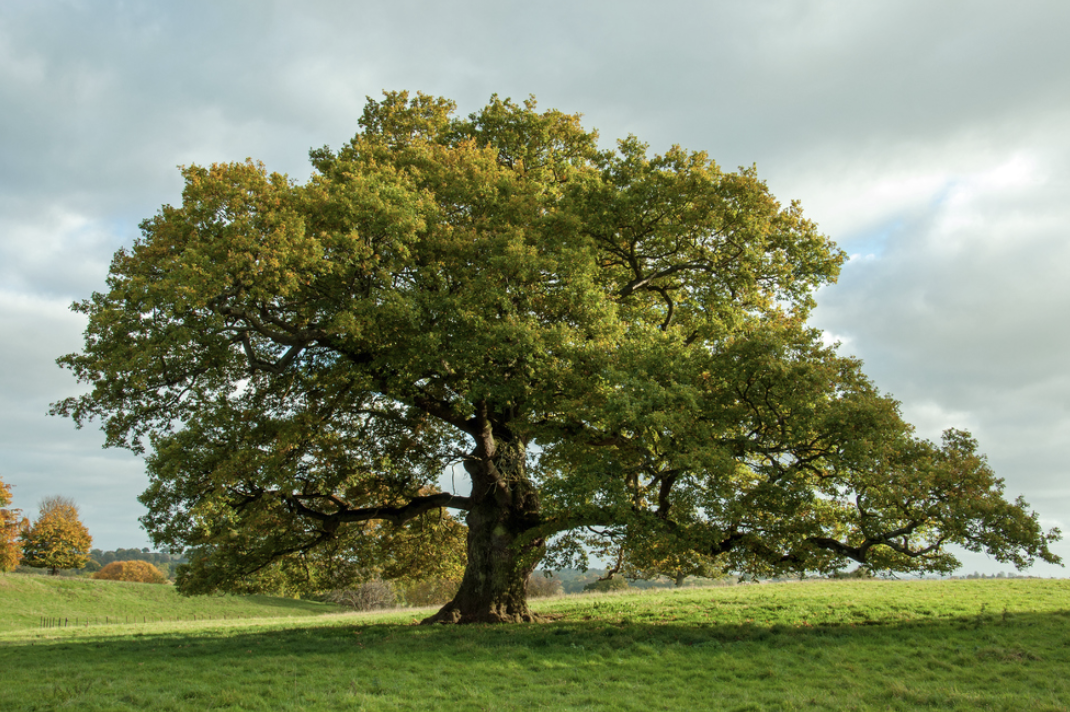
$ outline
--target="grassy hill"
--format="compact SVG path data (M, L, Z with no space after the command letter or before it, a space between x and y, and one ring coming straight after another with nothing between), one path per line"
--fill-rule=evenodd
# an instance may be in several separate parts
M274 598L266 596L224 596L184 597L178 594L172 586L23 574L0 574L0 633L22 629L40 628L43 620L53 624L58 620L67 627L121 623L137 623L314 615L342 610L336 606L306 601Z
M756 710L846 709L863 710L1069 710L1070 700L1070 580L987 580L983 581L834 581L577 596L533 601L534 610L552 619L546 624L511 626L413 626L415 611L239 621L207 621L35 630L0 635L0 710L200 710L357 709L378 710L658 710L681 709Z

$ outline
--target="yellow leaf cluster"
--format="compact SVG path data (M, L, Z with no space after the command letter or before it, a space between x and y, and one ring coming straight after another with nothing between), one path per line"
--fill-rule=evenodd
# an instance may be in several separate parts
M159 584L169 583L167 577L155 565L146 561L135 560L133 561L116 561L108 564L99 571L93 574L93 579Z
M9 571L17 566L21 557L21 548L18 538L20 526L20 511L16 509L6 509L12 502L12 498L10 486L0 480L0 571Z
M49 568L54 575L59 569L80 569L88 562L92 539L84 525L80 522L78 509L70 499L61 497L49 497L42 502L38 519L27 529L20 533L22 548L22 564L38 568Z

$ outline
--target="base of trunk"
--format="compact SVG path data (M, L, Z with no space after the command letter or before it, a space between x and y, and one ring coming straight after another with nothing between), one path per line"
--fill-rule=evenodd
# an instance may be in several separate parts
M527 606L527 580L544 553L545 541L540 537L523 539L524 533L537 518L533 512L538 500L532 496L525 499L514 493L513 499L503 502L491 496L471 508L466 518L468 528L466 569L458 590L453 599L434 615L424 620L424 624L508 623L539 622L539 618ZM517 506L512 502L517 499L523 500L525 506Z
M484 607L478 610L464 610L454 602L450 602L433 615L421 621L421 625L440 624L497 623L539 623L547 621L534 613L524 603L520 609L515 605L503 605Z

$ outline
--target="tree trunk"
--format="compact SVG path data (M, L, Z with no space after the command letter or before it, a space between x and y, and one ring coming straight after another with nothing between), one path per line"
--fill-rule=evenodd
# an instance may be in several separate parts
M503 623L536 622L540 620L527 606L527 580L545 551L545 540L538 539L517 543L530 525L529 513L516 506L501 506L491 498L469 511L466 521L468 527L467 544L467 566L459 589L453 600L422 623Z
M469 431L475 441L475 447L464 464L472 479L471 507L467 515L467 563L460 587L453 600L422 623L501 623L534 622L540 620L527 607L527 579L545 552L545 539L527 534L540 523L540 504L537 491L526 475L526 443L500 424L496 433L486 402L477 403L477 427Z

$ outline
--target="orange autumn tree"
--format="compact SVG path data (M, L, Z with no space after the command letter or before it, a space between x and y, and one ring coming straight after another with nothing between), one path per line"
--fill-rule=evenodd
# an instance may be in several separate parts
M20 534L22 549L22 563L27 566L50 569L51 575L56 575L59 569L80 569L88 562L92 539L79 517L78 508L70 498L54 496L43 499L40 505L40 513L33 525Z
M20 522L21 511L17 509L6 509L12 502L11 488L0 478L0 571L10 571L18 565L21 557L21 548L19 540Z
M131 561L117 561L110 563L91 576L96 579L156 584L167 584L168 580L165 574L150 562L137 560Z

